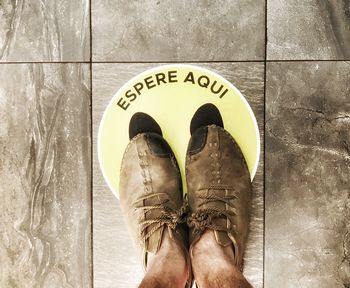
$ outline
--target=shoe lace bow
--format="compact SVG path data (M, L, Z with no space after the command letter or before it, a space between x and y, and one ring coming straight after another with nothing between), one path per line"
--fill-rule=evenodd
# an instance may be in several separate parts
M199 189L197 193L196 197L203 200L198 206L198 210L190 215L187 220L187 225L191 228L193 228L193 234L202 234L207 228L218 231L223 232L229 232L231 228L235 229L235 226L232 222L232 217L236 215L236 210L235 206L233 202L237 197L234 192L230 194L232 195L227 195L227 191L231 190L235 190L231 187L220 185L211 185L211 186ZM215 207L205 208L200 208L205 205L214 202L220 202L225 204L232 209L224 209ZM229 228L224 228L213 220L224 217L230 221L231 225ZM222 196L209 192L215 190L226 190L225 196Z
M135 202L135 210L142 209L144 214L140 217L139 222L140 227L139 230L139 236L140 240L145 241L149 239L152 235L154 233L165 225L171 229L176 230L177 226L183 223L186 223L187 216L189 211L187 201L184 201L182 205L178 210L174 210L168 206L170 201L166 193L161 192L159 193L154 193L138 198ZM153 210L156 210L158 215L153 217L148 217L145 219L144 215ZM145 204L146 201L152 199L153 199L154 204L150 205Z

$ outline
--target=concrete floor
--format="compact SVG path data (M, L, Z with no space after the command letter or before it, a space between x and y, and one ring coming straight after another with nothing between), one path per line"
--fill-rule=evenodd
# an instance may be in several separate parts
M254 185L253 215L244 273L255 287L350 288L350 104L350 3L346 0L333 1L301 0L172 1L168 0L141 1L101 0L18 1L0 0L0 264L0 287L136 287L142 277L142 272L123 223L118 203L103 180L96 157L96 134L103 110L117 89L126 81L140 72L161 63L188 62L216 71L235 84L247 98L258 120L262 143L262 155Z

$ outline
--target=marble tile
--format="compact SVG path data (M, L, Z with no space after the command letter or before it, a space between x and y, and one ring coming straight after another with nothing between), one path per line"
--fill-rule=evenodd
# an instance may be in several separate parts
M350 60L350 2L347 0L326 1L310 0L268 0L267 26L268 36L267 50L268 60L278 59L282 60L299 59L330 60Z
M267 58L271 60L311 59L318 60L350 60L350 2L347 0L330 0L326 1L310 0L306 1L302 0L268 0L267 25L268 36L267 49Z
M267 63L266 132L266 177L265 260L265 288L279 287L290 288L298 287L339 288L350 287L350 161L350 62L286 62L282 63Z
M116 91L129 79L141 72L160 64L93 64L93 133L94 147L93 170L94 176L93 185L94 213L93 217L94 269L94 284L96 288L119 287L136 287L142 278L143 274L139 260L136 255L122 218L118 200L114 197L105 183L98 164L96 149L96 138L100 121L105 108ZM263 101L264 87L264 63L201 63L202 67L215 71L234 83L247 98L253 109L258 121L262 140L263 138L263 123L264 105ZM254 196L253 203L253 213L248 246L245 256L245 274L253 284L255 288L263 288L263 159L261 159L253 185Z
M89 65L69 64L0 64L0 248L0 287L90 287L92 282L91 277L91 206L90 199L91 195L90 104Z
M169 61L252 60L263 59L265 46L265 0L243 0L231 1L225 0L215 1L201 0L179 1L164 0L144 1L109 0L109 1L92 1L93 55L94 61L119 61L123 62L132 61L136 62L149 61Z
M10 0L2 0L0 3L0 62L8 62L63 61L89 61L90 50L89 33L90 29L89 10L89 0L65 0L51 1L21 0L14 1Z

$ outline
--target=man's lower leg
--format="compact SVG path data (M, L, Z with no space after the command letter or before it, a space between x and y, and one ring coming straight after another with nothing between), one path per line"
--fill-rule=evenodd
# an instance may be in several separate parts
M203 234L198 242L194 246L192 250L191 261L196 283L197 283L199 288L252 288L239 269L234 264L234 252L232 246L222 247L216 242L214 232L211 230L206 230Z
M139 287L140 288L170 288L184 287L189 276L188 273L188 267L186 253L179 241L171 239L167 229L164 229L163 238L161 246L159 250L156 254L149 257L146 274Z

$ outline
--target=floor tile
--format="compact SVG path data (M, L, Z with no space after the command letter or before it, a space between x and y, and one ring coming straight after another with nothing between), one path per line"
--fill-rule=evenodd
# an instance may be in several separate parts
M309 0L268 0L267 26L268 36L267 51L268 59L275 60L307 59L322 60L350 60L350 4L348 0L327 1Z
M100 170L97 158L96 145L94 145L94 163L93 167L94 179L94 209L93 222L94 262L94 283L96 288L109 287L136 287L142 278L143 273L122 219L118 201L112 194L105 183ZM115 92L129 79L141 72L160 64L93 64L93 125L94 143L96 143L98 128L103 112ZM217 63L213 64L201 63L201 66L217 72L236 85L247 98L253 109L258 121L262 140L263 138L263 123L264 105L263 101L264 75L264 63ZM248 246L245 259L245 274L253 284L255 288L263 287L262 283L263 279L263 161L262 156L253 185L253 213Z
M0 231L0 260L1 266L0 287L91 287L91 226L90 219L91 202L90 175L91 171L90 128L90 104L89 65L67 64L0 64Z
M265 0L244 0L230 1L226 0L214 1L201 0L179 1L164 0L144 1L108 0L110 1L93 1L92 6L93 60L98 61L119 61L123 62L132 61L138 62L147 61L175 61L246 60L264 59L265 33Z
M266 134L266 194L265 247L265 288L279 287L290 288L298 287L339 288L350 287L350 200L349 196L350 178L350 103L349 99L350 62L286 62L282 63L267 63Z
M89 14L89 0L65 0L53 1L19 0L17 1L5 0L0 2L0 62L24 62L47 61L89 61L90 53L89 33L90 29Z

